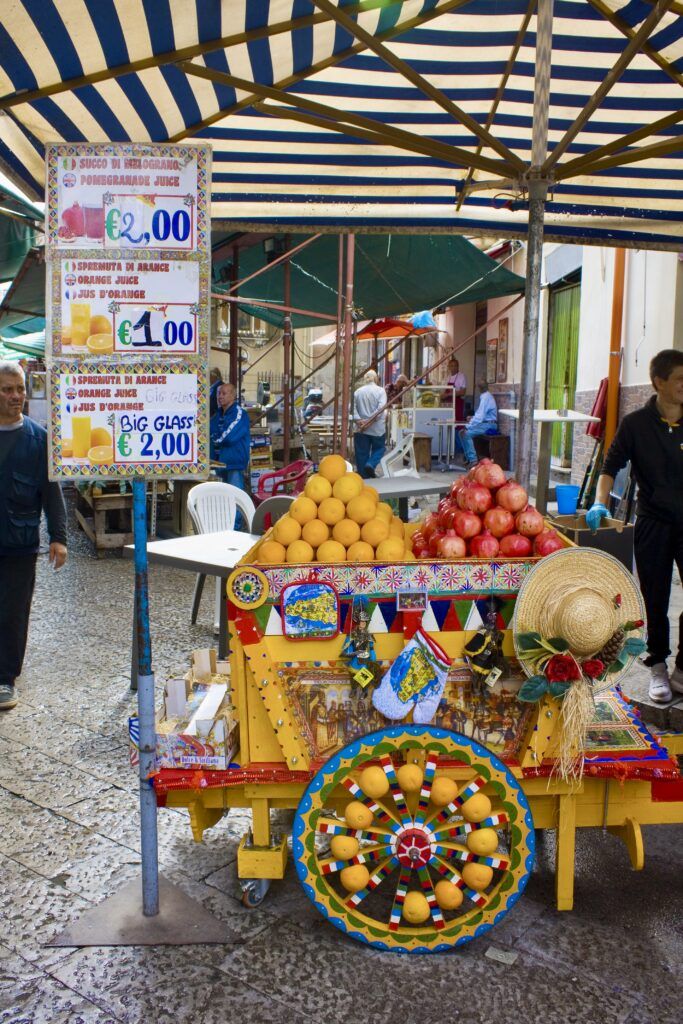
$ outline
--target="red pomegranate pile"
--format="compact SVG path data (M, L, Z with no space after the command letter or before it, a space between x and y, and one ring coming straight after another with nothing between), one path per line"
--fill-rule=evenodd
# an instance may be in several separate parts
M507 479L501 467L489 459L483 459L452 487L449 495L440 501L436 512L428 514L412 537L413 552L417 558L463 559L467 557L491 560L497 558L543 557L564 546L556 531L546 527L543 517L529 502L527 491L515 480Z

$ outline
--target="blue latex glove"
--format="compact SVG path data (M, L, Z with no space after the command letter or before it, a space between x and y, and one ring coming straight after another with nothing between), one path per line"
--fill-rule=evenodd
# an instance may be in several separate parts
M606 506L600 503L595 503L588 511L586 514L586 521L589 528L594 532L598 531L602 519L609 516L609 511Z

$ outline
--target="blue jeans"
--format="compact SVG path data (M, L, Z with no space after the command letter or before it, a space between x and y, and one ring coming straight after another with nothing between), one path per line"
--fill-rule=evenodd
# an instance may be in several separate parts
M369 468L374 476L374 470L379 463L384 454L386 446L385 435L375 436L357 432L354 436L354 443L355 459L358 473L364 478Z
M491 424L479 423L481 424L471 424L466 428L460 431L460 438L466 462L473 463L477 461L477 457L472 437L485 435L490 432L495 432L495 427Z

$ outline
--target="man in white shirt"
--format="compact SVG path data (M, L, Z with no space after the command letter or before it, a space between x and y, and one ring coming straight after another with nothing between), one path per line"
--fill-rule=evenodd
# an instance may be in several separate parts
M383 411L387 402L386 392L378 383L378 374L373 370L369 370L364 377L364 384L354 393L354 410L353 417L356 428L354 439L355 459L358 473L365 478L374 478L376 468L384 453L386 445L386 412ZM367 424L377 413L381 413L372 423Z
M460 431L460 437L464 454L466 467L473 464L477 461L473 438L477 436L497 433L498 426L497 415L497 406L495 400L488 390L488 384L482 380L479 384L481 395L478 407L474 415L469 418L467 427Z

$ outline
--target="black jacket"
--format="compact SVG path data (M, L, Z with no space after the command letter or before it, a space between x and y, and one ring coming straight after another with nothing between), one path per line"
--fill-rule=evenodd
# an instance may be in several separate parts
M606 457L602 472L613 477L630 460L633 474L638 484L637 514L683 527L683 423L673 427L662 419L656 406L656 395L644 407L624 417Z
M24 417L22 426L15 431L3 431L0 465L0 556L34 554L39 550L39 527L42 510L46 513L50 541L66 544L66 516L64 502L59 483L48 481L47 432L28 417Z

